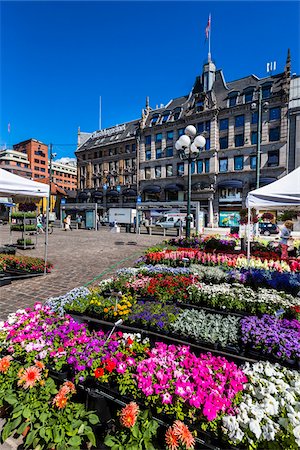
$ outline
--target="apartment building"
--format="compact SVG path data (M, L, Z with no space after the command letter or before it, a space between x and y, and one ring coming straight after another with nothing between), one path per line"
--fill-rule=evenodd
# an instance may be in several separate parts
M15 150L10 149L0 150L0 167L10 172L23 177L31 179L32 177L32 172L30 167L30 163L28 159L26 154Z

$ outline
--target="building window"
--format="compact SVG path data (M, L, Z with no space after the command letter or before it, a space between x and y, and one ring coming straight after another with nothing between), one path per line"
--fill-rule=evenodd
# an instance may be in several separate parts
M45 172L47 170L44 168L40 168L41 173L42 172Z
M192 161L191 164L191 174L195 174L195 170L196 166L195 161Z
M220 149L227 149L228 147L228 136L224 136L220 138L219 141Z
M180 128L179 130L178 128L178 137L182 136L184 133L184 128Z
M229 107L231 107L236 106L237 102L237 94L230 96L229 99Z
M145 159L147 160L151 160L151 150L146 150L145 155Z
M156 124L158 120L159 116L158 114L157 114L153 116L151 122L151 124L152 126Z
M257 162L257 156L253 155L255 156L250 156L250 167L252 170L256 170Z
M239 147L244 145L244 134L238 134L240 135L235 135L235 147Z
M269 121L275 120L279 120L281 117L281 109L280 107L276 107L274 108L270 108L269 111Z
M167 165L166 168L166 176L168 177L172 177L173 175L173 165Z
M166 147L165 151L166 153L166 157L172 157L173 155L173 147Z
M258 113L259 112L256 111L252 112L251 119L251 124L257 124L258 120Z
M162 158L162 149L161 148L157 148L156 151L156 159L158 159Z
M170 113L168 112L166 113L164 113L162 117L162 123L164 123L168 120Z
M268 167L272 167L280 165L279 164L279 150L273 150L268 152Z
M204 127L205 123L203 122L201 122L197 124L197 132L199 133L203 133L204 131Z
M134 144L136 143L132 144L131 149L132 152L135 152L136 150L136 144Z
M280 139L280 127L277 127L269 129L269 140L270 142L275 141L279 141Z
M176 119L177 121L179 117L181 113L181 112L180 108L179 110L175 111L173 116L174 118L174 122Z
M20 162L15 163L17 164L17 166L21 167L22 166Z
M220 158L219 161L219 172L222 173L227 172L228 170L228 158Z
M253 89L249 90L251 89L247 90L244 94L244 97L245 103L249 103L252 102L253 98L253 94L254 90Z
M257 131L252 131L251 134L251 143L252 145L256 145L257 143Z
M34 166L34 170L37 171L41 170L40 169L38 166Z
M238 115L240 116L235 116L235 128L242 127L244 126L244 115Z
M161 166L156 166L155 169L155 178L161 178Z
M151 135L147 135L146 137L145 135L145 145L151 145Z
M210 171L210 159L208 158L204 160L205 164L205 173L209 173Z
M268 98L271 96L271 85L267 85L262 87L262 97L263 99Z
M145 168L145 178L146 180L150 180L151 178L151 169L152 168L149 167Z
M235 156L234 159L234 170L238 171L239 170L243 170L244 166L244 157L239 155L240 156Z
M156 142L161 142L162 140L162 133L157 133L156 136L156 140L155 138Z
M174 133L173 130L172 131L168 131L167 134L167 140L173 140Z
M130 153L130 145L126 144L128 145L125 145L125 153Z
M229 122L228 118L223 118L225 119L220 119L219 124L219 129L220 131L225 130L229 129L228 128Z
M207 136L205 146L205 150L210 150L210 138L208 137Z
M41 162L42 165L45 165L46 163L43 159Z
M203 162L202 160L198 160L197 163L197 173L199 174L203 172Z
M180 162L182 163L177 163L177 175L179 176L183 176L184 174L184 163Z
M205 122L205 132L206 130L209 134L210 133L211 125L211 124L210 120L209 120Z

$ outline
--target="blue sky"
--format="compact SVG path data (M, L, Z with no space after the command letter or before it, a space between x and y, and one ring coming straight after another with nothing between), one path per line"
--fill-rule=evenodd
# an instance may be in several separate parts
M158 2L42 2L10 2L0 1L1 34L1 98L0 145L10 145L32 137L47 143L53 142L58 156L73 156L76 144L78 126L84 131L93 131L99 128L99 96L102 95L102 128L138 118L148 94L152 107L189 92L207 57L207 46L205 42L205 29L210 12L212 16L211 42L212 56L218 68L222 68L227 82L253 73L260 77L266 76L266 62L277 60L277 73L283 70L289 46L291 50L292 62L292 72L300 73L299 48L300 37L299 28L300 19L299 2L264 1ZM8 133L8 123L11 123L11 134Z

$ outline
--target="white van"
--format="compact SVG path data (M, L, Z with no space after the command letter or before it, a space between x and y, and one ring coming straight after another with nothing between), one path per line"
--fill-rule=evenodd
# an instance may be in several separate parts
M166 214L160 219L156 222L156 226L158 226L162 228L167 228L180 227L180 223L181 221L183 227L187 226L186 225L186 214L184 213L169 213L171 214ZM191 214L192 219L191 223L191 227L194 227L194 219L192 215Z

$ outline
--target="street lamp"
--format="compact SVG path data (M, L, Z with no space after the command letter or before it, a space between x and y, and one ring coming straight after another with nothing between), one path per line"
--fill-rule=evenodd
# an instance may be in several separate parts
M51 190L52 176L52 162L54 158L55 158L57 154L55 153L53 153L53 145L51 142L50 147L50 156L49 173L49 185L50 189L49 196L50 201L49 204L49 211L52 212L51 194Z
M261 147L261 143L262 121L262 111L267 111L269 104L268 102L264 102L264 104L262 104L262 88L263 87L259 86L258 91L258 104L254 102L251 105L251 110L253 111L257 111L258 115L257 120L257 132L256 155L256 188L257 190L260 186L260 177Z
M179 152L179 156L181 160L188 160L188 184L187 207L186 230L186 238L190 238L191 230L191 165L198 157L200 153L200 149L202 149L205 147L206 141L205 137L201 135L196 136L197 132L196 128L192 125L190 125L185 128L185 134L183 135L176 141L175 146L176 150Z

